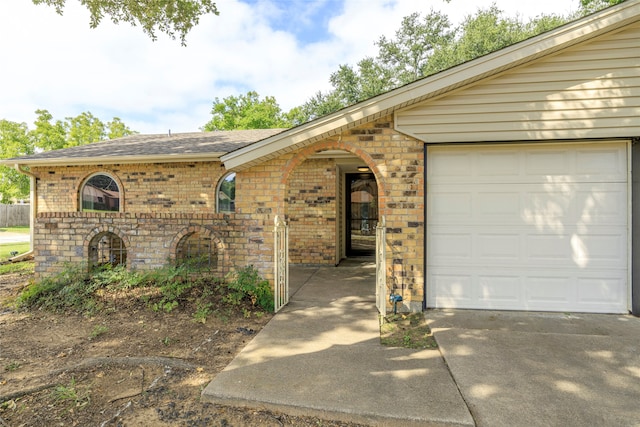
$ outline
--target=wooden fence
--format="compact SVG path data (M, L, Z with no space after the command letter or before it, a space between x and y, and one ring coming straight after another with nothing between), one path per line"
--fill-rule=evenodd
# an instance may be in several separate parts
M0 227L30 226L30 205L18 204L12 205L0 204Z

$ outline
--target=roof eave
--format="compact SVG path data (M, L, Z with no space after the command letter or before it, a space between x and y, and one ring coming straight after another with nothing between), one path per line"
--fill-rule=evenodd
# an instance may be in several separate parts
M66 158L20 159L21 158L0 160L0 164L11 166L18 165L34 167L43 166L66 166L89 165L121 164L142 163L173 163L196 162L204 162L208 161L219 162L224 152L202 154L194 153L187 155L182 154L178 155L163 155L151 156L147 155L131 156L116 156L84 157Z
M221 157L226 169L244 169L285 152L294 150L306 141L313 141L355 124L362 123L371 117L376 118L389 114L397 110L472 83L498 73L614 30L637 20L640 13L640 1L628 1L524 41L433 75L364 101L290 130L226 154Z

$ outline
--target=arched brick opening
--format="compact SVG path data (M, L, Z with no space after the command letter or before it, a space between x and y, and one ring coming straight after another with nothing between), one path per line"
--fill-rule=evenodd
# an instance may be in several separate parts
M219 236L209 228L201 226L196 225L185 227L176 234L170 244L169 255L171 262L179 262L189 255L180 252L185 250L184 244L189 239L197 239L197 244L202 244L202 242L210 242L213 250L210 254L215 253L215 266L209 265L210 269L219 273L225 273L229 271L229 256L226 250L226 246ZM207 264L211 264L211 260L207 260Z
M111 264L112 266L123 265L127 267L129 264L128 248L130 247L130 242L128 236L116 228L107 226L100 226L92 230L86 237L84 241L84 257L87 261L89 269L106 264Z
M332 140L328 140L315 144L313 144L301 150L287 162L284 168L280 182L281 187L286 195L287 184L290 178L290 174L301 164L315 154L322 151L331 150L343 150L352 153L361 159L364 165L368 167L374 175L378 186L379 208L381 213L386 207L384 179L374 159L365 151L361 148L352 144L341 141Z
M377 206L377 212L382 213L385 208L385 180L372 156L360 147L343 141L327 140L302 149L284 165L283 172L279 183L283 196L278 212L285 215L290 227L289 259L292 264L316 264L335 265L348 256L356 256L351 233L351 218L346 218L351 204L345 196L349 191L348 174L355 175L356 166L367 166L375 181L377 196L374 202ZM358 159L345 162L335 158L314 156L317 153L328 150L341 150L352 154ZM372 231L377 223L377 217L370 221ZM371 251L371 255L375 246L375 234Z

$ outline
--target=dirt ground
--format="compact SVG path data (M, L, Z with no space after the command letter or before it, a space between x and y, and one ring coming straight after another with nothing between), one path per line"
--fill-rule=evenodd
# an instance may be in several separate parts
M270 319L271 315L245 317L242 312L223 318L210 318L204 323L196 323L188 313L175 310L169 314L154 312L145 306L124 304L116 310L93 317L36 311L16 311L8 304L32 278L29 273L0 274L0 427L37 426L296 426L356 426L351 424L308 417L296 417L264 410L229 407L200 402L201 391L234 357Z

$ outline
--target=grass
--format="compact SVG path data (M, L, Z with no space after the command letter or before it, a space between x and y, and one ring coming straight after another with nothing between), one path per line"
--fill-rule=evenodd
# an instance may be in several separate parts
M8 259L14 256L12 253L22 254L28 252L30 248L30 242L21 242L19 243L8 243L0 244L0 262L6 261ZM0 234L3 232L9 232L27 235L30 233L30 228L27 226L23 227L0 227ZM6 273L0 270L0 274Z
M20 243L8 243L0 244L0 262L5 261L13 256L15 256L11 254L14 252L18 252L18 254L26 253L30 248L30 242L22 242Z
M382 345L392 347L400 347L416 349L433 349L437 348L437 344L425 319L423 313L405 313L403 314L392 314L385 317L381 317L380 328L380 337Z
M6 274L17 273L32 273L34 270L34 262L23 262L3 264L0 265L0 275Z
M92 340L97 338L107 333L109 329L107 326L103 325L96 325L93 329L89 336L89 340Z
M72 378L68 385L58 385L51 394L52 398L57 402L62 403L69 403L78 408L82 407L88 404L90 401L89 393L85 390L79 390L76 384L75 378Z
M21 365L20 363L16 361L12 361L4 367L5 371L14 371L18 369Z

